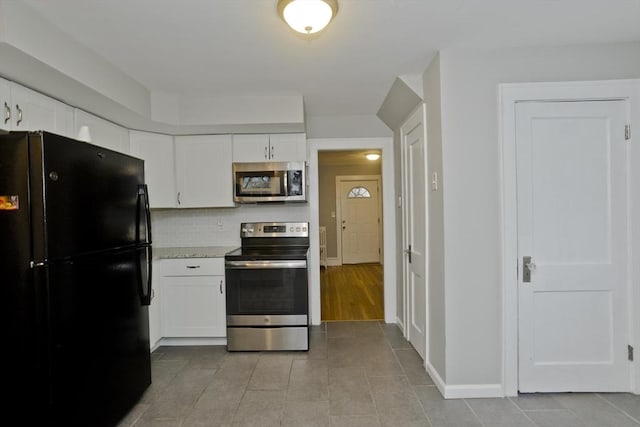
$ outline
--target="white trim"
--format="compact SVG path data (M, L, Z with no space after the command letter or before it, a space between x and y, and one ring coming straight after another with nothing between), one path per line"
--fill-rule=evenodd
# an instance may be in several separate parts
M159 339L154 348L154 349L160 346L218 346L227 344L227 339L223 337L222 338L194 337L187 337L183 338L179 337L166 337Z
M328 258L327 261L327 265L330 266L338 266L342 265L339 259L337 258Z
M480 398L492 398L503 397L504 395L503 389L501 384L476 384L454 385L447 385L443 379L439 375L433 365L426 363L426 370L431 377L444 399L457 399Z
M425 368L427 372L440 392L443 397L447 396L446 395L446 386L447 388L445 381L441 377L435 368L427 361L425 364Z
M342 252L342 231L341 227L342 221L341 191L340 184L344 182L355 181L376 181L378 192L378 201L377 205L378 217L378 238L379 258L378 262L382 264L382 252L381 250L383 241L382 230L383 225L382 206L382 179L381 175L339 175L335 177L335 185L336 221L336 231L337 253L337 258L342 265L344 262Z
M315 231L319 225L318 151L331 150L382 149L382 187L383 225L383 254L394 254L396 249L396 240L395 229L396 221L394 175L394 154L392 138L343 138L309 139L308 180L309 188L308 201L310 212L310 228ZM314 264L319 258L319 238L316 233L311 233L310 239L309 268L310 305L311 323L317 325L321 323L320 268ZM396 323L396 266L395 257L387 257L384 270L384 305L385 323Z
M635 132L640 132L640 80L617 80L610 81L508 84L498 85L498 97L499 107L498 124L502 165L501 169L502 191L501 207L502 217L502 284L503 306L502 326L503 344L503 380L504 396L515 396L518 392L518 352L517 231L516 159L515 154L515 106L517 102L530 101L561 101L621 99L631 100L631 125ZM640 300L640 267L637 263L640 259L640 222L632 220L638 216L635 206L640 202L640 186L633 187L640 177L640 167L629 171L630 210L629 222L632 229L631 243L632 249L630 261L632 268L630 291L634 301ZM630 311L632 326L630 330L630 341L639 347L640 339L640 308L637 304ZM632 386L636 393L640 395L640 369L636 368L638 361L631 367ZM630 165L637 164L640 159L640 148L630 144Z

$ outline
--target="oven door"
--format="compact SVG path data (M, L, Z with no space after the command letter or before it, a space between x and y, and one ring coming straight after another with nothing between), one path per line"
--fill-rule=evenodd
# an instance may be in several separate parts
M308 325L308 288L307 265L306 260L276 261L232 261L225 261L227 326L263 326Z

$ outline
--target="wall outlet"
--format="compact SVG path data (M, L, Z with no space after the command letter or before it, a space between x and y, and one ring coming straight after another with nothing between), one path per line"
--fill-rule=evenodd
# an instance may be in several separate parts
M433 171L431 183L431 187L432 191L437 191L438 189L438 173Z
M224 229L224 225L223 221L219 219L217 222L217 227L218 231L223 231Z

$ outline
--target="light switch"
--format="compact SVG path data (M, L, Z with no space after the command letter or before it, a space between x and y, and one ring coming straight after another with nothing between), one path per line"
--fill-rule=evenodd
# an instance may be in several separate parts
M437 191L438 189L438 173L433 171L431 183L431 187L432 191Z

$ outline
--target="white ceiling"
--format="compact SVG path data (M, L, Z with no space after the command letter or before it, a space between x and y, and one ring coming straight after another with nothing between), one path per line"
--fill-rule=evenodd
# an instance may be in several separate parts
M339 14L326 30L313 40L306 40L289 30L276 14L276 0L20 0L26 2L73 37L81 41L148 88L188 96L271 95L288 94L303 95L306 113L310 115L375 115L396 76L421 74L438 50L454 47L495 47L640 41L640 0L339 0Z

